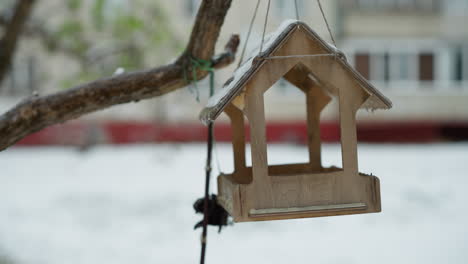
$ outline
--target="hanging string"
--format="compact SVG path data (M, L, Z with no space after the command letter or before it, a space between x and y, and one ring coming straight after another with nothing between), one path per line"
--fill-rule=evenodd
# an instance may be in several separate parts
M201 240L201 252L200 263L203 264L205 263L205 259L207 242L207 232L209 208L209 193L211 170L212 170L211 165L212 161L213 143L214 143L213 136L213 122L210 122L208 125L207 151L207 158L205 168L205 187L203 207L203 228ZM213 96L214 92L214 72L212 69L209 73L210 82L210 86L209 97Z
M296 16L296 20L300 21L298 20L300 20L299 16L299 12L298 7L297 0L294 0L295 6Z
M203 202L203 218L202 225L203 229L201 239L201 250L200 263L203 264L205 263L206 248L207 242L207 230L209 211L209 190L210 186L211 166L213 143L213 123L208 124L207 152L207 158L205 168L205 186ZM184 68L184 77L185 81L189 83L194 85L198 92L197 83L198 80L197 73L198 70L207 71L209 72L209 88L210 86L209 94L210 98L214 93L214 70L212 66L212 62L209 60L204 60L196 58L191 57L190 59L191 63L192 79L188 79L187 72Z
M321 12L323 18L326 24L327 29L330 35L332 41L335 47L336 47L336 43L332 33L328 22L323 10L320 0L317 0L318 5Z
M214 71L212 67L212 61L208 60L199 59L191 57L190 60L191 63L192 79L189 79L187 72L187 69L184 68L183 74L184 80L185 82L191 84L187 87L189 87L189 91L196 96L196 101L200 103L199 96L199 91L197 83L198 79L197 74L197 70L206 71L210 73Z
M214 153L217 169L219 174L221 174L223 173L220 162L218 149L217 147L216 134L213 128L213 138L214 144L213 142L214 148Z
M268 3L266 12L264 25L263 29L262 38L259 54L261 54L263 49L264 39L267 25L268 21L268 17L270 8L271 0L268 0Z
M248 42L250 37L253 26L258 10L259 4L260 4L260 0L257 0L257 3L252 17L250 23L247 35L246 38L246 42L245 40L244 45L241 53L239 62L237 66L237 68L239 68L243 61L247 45Z

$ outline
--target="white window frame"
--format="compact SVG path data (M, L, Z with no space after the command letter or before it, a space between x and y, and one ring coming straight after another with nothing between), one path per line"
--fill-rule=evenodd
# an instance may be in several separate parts
M416 91L418 90L431 91L454 90L454 82L450 65L453 65L453 61L450 55L451 50L449 45L445 42L434 39L404 39L400 40L390 39L348 39L343 42L342 47L351 65L354 65L354 55L357 53L366 53L370 55L370 81L377 86L385 89L403 91ZM434 81L419 81L419 53L432 53L434 56ZM395 69L397 60L392 59L392 54L401 54L399 53L408 54L409 58L408 73L408 80L396 80L397 71ZM390 56L390 73L388 82L383 81L384 68L377 69L375 65L383 65L383 55L387 52ZM468 71L465 66L465 61L468 61L468 45L463 55L464 60L463 65L464 78L468 76ZM468 89L467 82L465 82L464 89Z

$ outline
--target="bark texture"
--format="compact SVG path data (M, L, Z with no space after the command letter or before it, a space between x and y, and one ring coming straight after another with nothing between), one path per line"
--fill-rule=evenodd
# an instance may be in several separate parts
M79 117L85 114L106 108L113 105L131 102L163 95L188 85L185 76L192 76L186 73L191 71L192 57L204 60L211 60L214 68L220 68L226 66L234 61L240 38L234 34L226 45L224 53L214 57L214 48L227 12L232 0L204 0L199 9L186 50L174 63L148 70L120 75L98 80L72 88L68 90L42 97L32 97L23 101L7 112L0 116L0 150L4 150L26 136L49 126ZM207 76L208 72L197 70L197 78L201 79Z
M21 34L22 29L26 21L30 15L34 4L35 0L18 0L14 8L13 14L10 20L6 24L5 32L3 36L0 40L0 83L2 82L11 65L12 59L16 49L18 40Z

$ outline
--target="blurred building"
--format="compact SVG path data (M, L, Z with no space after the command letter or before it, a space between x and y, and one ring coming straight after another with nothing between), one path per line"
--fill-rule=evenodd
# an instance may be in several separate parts
M389 111L379 111L375 113L359 113L360 124L359 133L362 140L397 140L424 141L436 138L468 138L468 31L465 27L468 16L468 0L322 0L322 5L339 49L344 51L349 62L353 65L394 103L394 108ZM128 105L115 107L83 118L73 124L93 124L92 134L103 134L107 141L128 142L132 141L199 140L204 137L204 129L197 121L198 113L207 98L207 82L203 81L197 85L202 102L196 102L194 94L185 88L163 97ZM280 79L275 87L268 91L266 99L266 114L276 140L286 140L300 136L305 126L305 99L300 92ZM64 60L53 61L41 60L41 65L37 66L38 55L23 48L15 63L8 81L4 82L1 92L0 110L5 110L23 97L30 95L32 91L40 91L56 83L53 79L36 81L44 70L53 69L60 75ZM188 38L200 0L158 1L168 16L175 35L185 42ZM241 33L241 40L245 40L251 18L257 1L238 1L233 1L218 43L218 50L222 50L231 33ZM299 19L308 24L327 41L331 40L316 1L298 0ZM274 30L283 20L296 18L294 0L272 0L266 32ZM323 134L326 139L339 140L337 125L337 104L331 103L323 114ZM262 35L267 2L262 0L247 48L251 49L259 44ZM236 68L237 63L216 73L217 87L221 87ZM223 134L228 124L225 118L218 126L218 137L226 141L230 137ZM113 0L117 3L131 5L129 1ZM158 53L158 48L154 47L154 55Z
M338 10L340 21L339 26L340 42L349 59L362 74L371 81L393 100L395 108L390 111L374 116L392 120L461 121L466 122L468 118L468 31L463 25L468 19L468 0L386 0L384 1L341 1Z

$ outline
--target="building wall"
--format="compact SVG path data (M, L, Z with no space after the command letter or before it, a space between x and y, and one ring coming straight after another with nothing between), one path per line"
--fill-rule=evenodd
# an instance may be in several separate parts
M468 19L468 1L464 0L448 1L427 0L423 1L405 0L407 1L387 0L385 1L350 1L354 3L341 6L343 29L340 39L341 47L347 55L350 62L394 102L394 107L391 111L378 113L373 116L362 115L363 119L405 120L468 121L468 51L468 39L466 30L460 30L461 21Z

